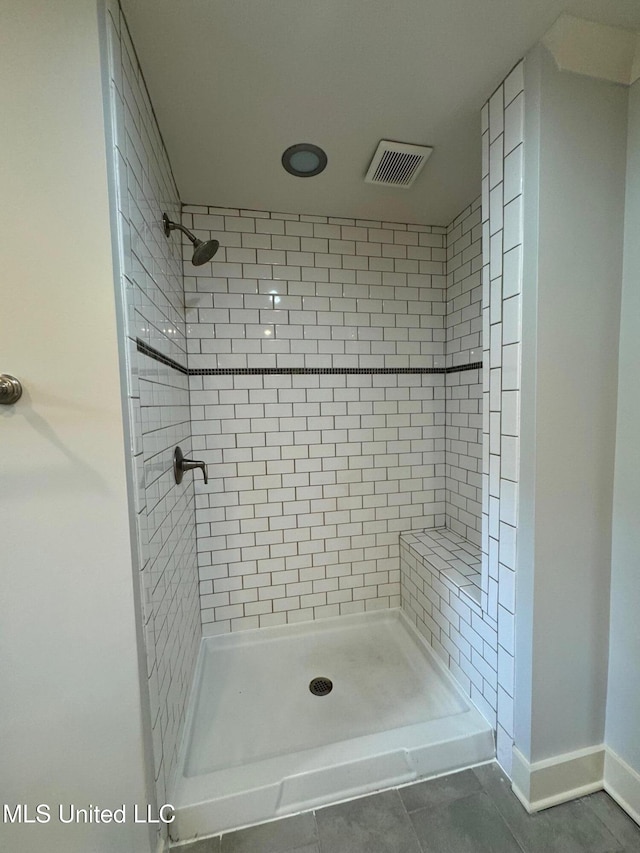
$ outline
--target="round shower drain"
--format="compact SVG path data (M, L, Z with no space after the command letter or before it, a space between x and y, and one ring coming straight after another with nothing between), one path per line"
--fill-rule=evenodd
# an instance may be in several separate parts
M330 679L323 677L317 677L312 679L309 685L309 689L311 693L317 696L324 696L329 694L333 688L333 684Z

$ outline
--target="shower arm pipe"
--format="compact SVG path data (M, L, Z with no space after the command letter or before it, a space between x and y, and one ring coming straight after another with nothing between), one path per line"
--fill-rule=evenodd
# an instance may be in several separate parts
M185 227L178 223L170 221L166 213L163 216L163 222L164 232L167 238L172 230L179 230L187 236L194 245L200 241Z
M168 239L172 230L178 230L184 233L192 243L194 248L193 255L191 262L194 266L201 266L210 261L217 251L219 247L219 240L211 239L204 242L193 235L190 230L178 223L171 221L165 211L162 216L163 232Z

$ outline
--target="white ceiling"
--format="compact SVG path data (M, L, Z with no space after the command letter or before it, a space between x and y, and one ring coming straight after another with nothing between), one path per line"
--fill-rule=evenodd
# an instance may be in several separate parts
M602 23L640 31L640 0L122 0L183 201L191 203L444 225L480 193L480 107L514 64L538 41L562 11ZM366 185L362 178L381 138L432 146L436 149L412 188L405 190ZM286 173L279 162L284 149L297 142L311 142L324 148L329 158L325 173L300 180Z

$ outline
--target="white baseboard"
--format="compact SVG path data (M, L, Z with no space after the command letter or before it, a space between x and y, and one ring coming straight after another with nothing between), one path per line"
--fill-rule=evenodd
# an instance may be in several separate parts
M635 821L640 825L640 774L636 771L615 753L607 747L604 765L604 788L607 792L625 811Z
M515 746L513 750L512 783L513 791L530 814L550 807L594 792L603 788L605 749L604 745L600 745L554 757L543 761L529 763Z
M570 800L604 789L633 820L640 824L640 774L608 747L601 745L565 754L542 761L529 763L517 749L513 747L512 784L513 791L530 814Z

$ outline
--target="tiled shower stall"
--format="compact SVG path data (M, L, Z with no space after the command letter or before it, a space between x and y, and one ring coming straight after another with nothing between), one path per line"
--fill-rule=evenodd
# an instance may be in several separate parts
M522 114L522 65L513 71L482 111L483 186L469 189L470 203L452 222L430 226L180 204L171 169L123 15L114 1L107 12L112 132L121 279L127 314L128 389L136 478L135 503L158 795L161 802L172 781L201 630L206 635L401 606L497 731L499 758L508 770L512 737L514 571L518 425ZM164 211L204 239L216 238L221 246L212 263L193 268L189 243L163 234L160 220ZM189 477L175 487L171 458L176 445L209 465L209 483ZM419 533L436 529L436 539L420 541Z

